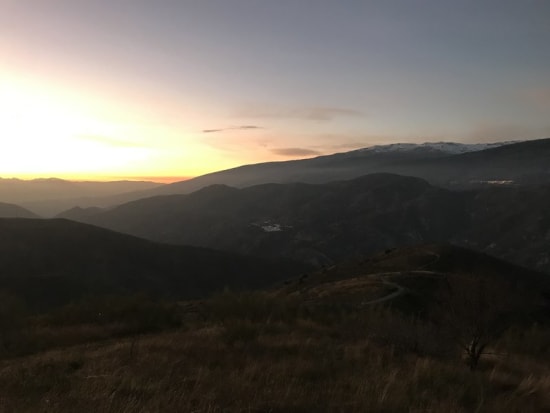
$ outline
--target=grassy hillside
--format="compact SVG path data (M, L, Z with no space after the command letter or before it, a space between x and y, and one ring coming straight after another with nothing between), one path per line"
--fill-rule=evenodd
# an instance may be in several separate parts
M539 275L470 251L448 247L426 246L383 252L360 262L350 262L291 280L283 287L260 292L222 293L202 301L181 302L178 306L130 299L103 303L103 317L97 317L97 307L89 302L23 321L27 327L4 326L18 346L5 349L0 366L0 410L8 412L56 411L109 412L191 411L202 412L473 412L541 412L550 409L549 347L550 333L548 304L543 295L549 283ZM482 338L486 344L476 365L468 367L456 325L468 336L479 325L485 325ZM156 324L136 324L134 320L146 321L145 313L161 315ZM26 342L28 353L16 353ZM180 322L166 323L169 314ZM475 310L477 318L471 320L469 309ZM396 288L405 291L393 296ZM406 298L422 296L422 301ZM484 324L470 324L481 319Z

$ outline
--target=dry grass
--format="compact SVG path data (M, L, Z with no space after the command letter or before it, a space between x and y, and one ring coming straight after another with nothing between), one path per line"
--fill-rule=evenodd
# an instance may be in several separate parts
M392 337L406 337L389 331L384 342L379 339L384 329L404 331L409 319L382 309L373 309L360 316L334 316L333 322L326 322L326 315L302 315L298 309L273 307L266 295L237 297L231 308L231 296L220 298L210 306L210 317L174 331L115 339L51 350L25 357L3 360L0 364L0 411L17 413L34 412L144 412L449 412L533 412L550 411L550 372L543 367L549 360L546 354L532 355L515 353L485 357L479 371L471 372L452 354L446 357L432 356L418 350L418 337L398 344L392 343ZM504 338L494 352L514 348L514 334ZM92 337L103 338L96 330L87 332ZM246 317L246 310L251 311L259 305L258 311Z

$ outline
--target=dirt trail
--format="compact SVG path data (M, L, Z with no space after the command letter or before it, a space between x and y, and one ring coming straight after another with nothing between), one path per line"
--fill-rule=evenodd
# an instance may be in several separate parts
M408 289L394 282L389 280L389 278L406 274L434 278L439 278L444 276L444 274L439 272L424 270L414 270L412 271L386 272L366 275L367 277L377 279L383 284L396 289L386 296L371 300L361 302L361 306L377 304L385 302L396 298L405 293Z

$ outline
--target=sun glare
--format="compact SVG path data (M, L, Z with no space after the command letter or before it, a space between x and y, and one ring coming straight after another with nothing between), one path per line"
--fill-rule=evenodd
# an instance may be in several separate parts
M21 175L64 174L71 173L76 175L100 173L122 173L131 163L146 160L150 155L149 150L142 147L112 143L117 141L113 138L120 131L117 125L97 119L81 110L77 105L61 101L54 96L37 93L15 85L3 84L0 90L0 137L2 142L0 153L0 175Z
M96 95L67 89L58 84L47 84L0 71L0 177L29 179L44 177L54 177L72 180L108 180L114 177L129 177L138 180L145 176L168 182L184 177L195 176L218 170L236 166L238 162L227 155L227 150L204 138L198 127L189 126L186 118L176 123L166 122L163 114L166 107L161 103L153 110L138 111L122 97L107 99L105 95ZM254 159L244 156L241 163L251 163ZM230 139L238 139L238 131L232 131ZM250 154L245 144L240 152ZM197 119L192 118L189 122L197 124ZM206 124L209 118L202 120Z

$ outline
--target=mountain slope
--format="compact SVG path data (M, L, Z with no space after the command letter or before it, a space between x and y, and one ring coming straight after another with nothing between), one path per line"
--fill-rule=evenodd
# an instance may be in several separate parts
M2 359L0 386L5 389L2 401L9 411L26 412L45 411L45 404L59 413L117 411L131 411L202 412L412 412L546 412L550 407L549 326L542 316L541 289L535 274L480 254L448 246L425 245L378 254L363 261L339 265L314 274L305 274L282 289L241 294L224 293L200 302L181 303L177 308L185 313L183 328L143 333L133 330L131 338L113 335L111 324L70 307L59 315L75 312L68 325L57 315L41 318L38 327L32 319L17 343L19 349L29 340L30 353ZM471 343L474 334L484 349L474 373L465 366L463 343ZM463 273L486 293L478 296L470 289L455 291L453 302L440 301ZM368 300L391 295L400 285L405 291L393 299L371 306ZM390 278L379 273L400 272ZM451 316L453 323L443 323Z
M397 168L402 172L412 171L411 175L424 177L436 183L462 185L508 181L518 184L527 185L550 183L550 139L542 139L505 145L485 150L472 152L420 161L415 160L401 164Z
M427 239L434 241L444 241L461 227L466 217L459 207L464 201L457 194L433 187L420 179L384 174L374 174L352 180L320 185L298 184L269 184L240 189L217 185L205 188L192 194L148 198L123 205L87 218L86 222L159 241L210 247L266 256L278 257L282 256L309 262L318 265L327 264L354 255L361 255L378 249L417 243Z
M348 306L366 307L366 305L387 303L393 306L403 306L407 313L418 313L434 307L438 298L437 295L449 287L449 282L472 277L481 283L487 283L487 294L506 296L509 303L514 301L513 296L518 296L520 291L526 295L522 298L524 307L530 307L533 312L550 314L550 278L545 274L526 269L482 253L450 245L439 244L428 244L387 250L359 260L349 260L289 282L279 290L287 294L293 294L298 292L304 301L321 303L338 301ZM459 291L466 297L474 291Z
M108 207L152 196L190 193L210 185L221 184L239 188L268 183L325 183L338 180L347 180L374 173L391 173L418 177L438 186L453 187L474 187L497 181L513 181L524 184L550 183L550 172L548 168L550 157L550 138L535 141L494 143L490 144L463 144L448 142L417 144L390 144L308 159L247 165L208 174L184 181L166 185L147 183L131 183L137 185L153 185L151 189L120 187L123 183L111 183L104 188L110 188L108 193L82 192L78 185L93 185L102 183L70 183L58 180L53 180L71 191L61 197L50 191L23 191L26 200L2 198L2 186L10 180L0 180L0 199L18 203L45 216L50 217L77 206L82 208L95 207ZM29 185L39 185L33 181L29 181Z
M39 218L37 215L26 209L17 205L5 203L0 202L0 218Z
M512 180L524 183L550 183L550 138L531 141L519 142L506 142L499 144L471 145L440 143L409 146L405 144L386 145L302 160L275 162L247 165L208 174L192 179L137 193L134 199L160 195L189 193L213 184L223 184L240 188L265 183L288 183L292 182L315 183L325 183L337 180L349 180L366 174L379 173L392 173L422 178L433 184L447 186L467 186L487 181Z
M191 194L154 197L136 201L80 219L88 223L158 241L187 245L194 245L272 257L285 257L318 265L324 265L386 248L430 242L450 242L493 254L514 262L544 271L550 271L550 253L547 247L550 239L550 186L484 188L467 191L453 191L435 187L420 179L388 174L374 174L351 180L318 185L306 184L268 184L238 189L220 185L208 187Z
M149 294L175 298L194 298L228 287L237 289L263 287L286 278L300 269L282 262L274 262L206 249L159 244L95 227L65 220L0 219L0 289L6 290L24 298L31 307L42 308L64 304L86 295L117 294L128 294L143 291Z
M423 152L428 153L448 155L454 155L480 151L516 143L519 143L516 141L509 141L507 142L487 143L467 144L452 142L427 142L422 144L408 143L399 143L383 145L377 145L357 150L357 152L367 152L382 153L399 152L403 153L408 152L414 152L419 153Z
M65 211L64 211L54 217L57 218L68 219L70 220L79 221L87 217L95 215L102 212L102 208L96 207L91 207L83 208L78 206Z

